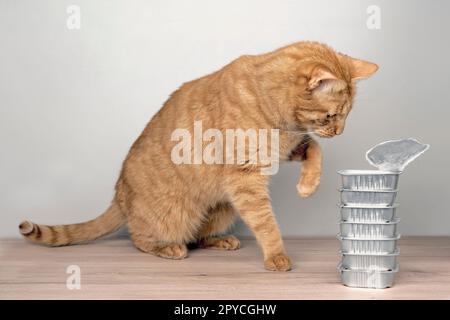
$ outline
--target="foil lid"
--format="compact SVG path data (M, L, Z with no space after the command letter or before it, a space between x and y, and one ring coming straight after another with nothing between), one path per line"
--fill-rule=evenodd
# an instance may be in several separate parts
M366 159L371 165L383 171L387 171L402 172L406 166L426 151L431 146L428 144L423 144L413 138L409 138L407 139L393 140L382 142L378 144L366 152Z

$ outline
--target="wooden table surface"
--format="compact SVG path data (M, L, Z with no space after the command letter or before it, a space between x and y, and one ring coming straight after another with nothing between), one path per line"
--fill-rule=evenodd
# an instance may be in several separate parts
M284 273L271 272L264 270L260 251L253 239L244 239L240 250L232 252L200 249L191 250L188 258L180 261L162 259L137 251L128 238L118 237L96 241L85 245L55 248L49 248L31 244L19 239L0 239L0 299L190 299L450 299L450 237L406 237L400 240L400 269L394 287L382 290L349 288L342 285L336 267L339 261L339 241L335 238L290 238L285 241L288 252L294 264L294 270ZM81 271L81 290L70 290L66 287L67 269L71 265L78 265Z

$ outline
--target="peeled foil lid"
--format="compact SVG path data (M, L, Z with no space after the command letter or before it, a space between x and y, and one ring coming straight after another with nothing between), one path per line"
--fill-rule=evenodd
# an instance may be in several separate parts
M403 171L406 166L426 151L431 145L421 143L415 139L411 138L406 139L392 140L383 142L375 146L366 152L366 160L372 165L383 171Z

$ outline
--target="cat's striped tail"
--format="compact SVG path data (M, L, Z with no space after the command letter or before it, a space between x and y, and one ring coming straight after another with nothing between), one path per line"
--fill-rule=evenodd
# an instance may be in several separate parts
M120 210L114 200L110 207L101 215L95 219L82 223L63 225L58 225L52 226L35 224L29 221L24 221L19 226L20 233L28 240L32 242L50 246L62 246L80 243L93 240L108 234L116 230L125 223L126 218Z

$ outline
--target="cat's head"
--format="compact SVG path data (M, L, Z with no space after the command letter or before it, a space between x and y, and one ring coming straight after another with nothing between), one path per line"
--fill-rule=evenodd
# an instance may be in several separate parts
M302 60L296 71L296 81L293 89L295 93L293 107L295 123L309 132L314 132L317 136L329 138L343 133L346 119L351 109L355 92L356 81L369 77L377 71L378 66L373 63L353 58L336 52L324 45L314 44L307 48L309 52Z

